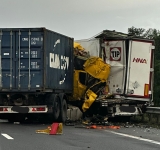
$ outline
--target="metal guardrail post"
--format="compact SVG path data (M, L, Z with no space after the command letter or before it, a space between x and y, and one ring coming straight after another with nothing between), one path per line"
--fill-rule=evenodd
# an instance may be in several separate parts
M159 123L160 121L160 107L147 107L146 113L148 113L149 121L150 122L152 122L153 115L155 114L155 117L153 118L156 118L156 122Z
M157 116L157 122L158 124L160 120L160 116L158 114Z
M149 122L152 122L152 114L149 114Z

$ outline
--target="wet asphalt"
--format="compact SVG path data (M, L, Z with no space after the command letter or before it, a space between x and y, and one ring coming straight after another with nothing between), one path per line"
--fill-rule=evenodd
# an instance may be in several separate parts
M0 120L0 150L54 150L89 150L87 149L94 150L152 150L159 150L160 148L160 130L158 129L148 127L136 126L131 126L123 127L123 126L119 129L90 129L82 128L81 125L75 126L63 126L63 135L56 135L38 134L34 131L41 129L46 129L50 124L33 123L15 124L6 122L8 121ZM116 134L117 133L122 133L122 135ZM159 143L155 143L154 141L159 142ZM141 138L144 139L146 140L141 140ZM145 139L150 139L148 140Z

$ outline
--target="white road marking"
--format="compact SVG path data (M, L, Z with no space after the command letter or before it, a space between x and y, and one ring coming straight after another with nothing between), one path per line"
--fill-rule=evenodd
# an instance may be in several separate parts
M108 132L119 135L131 138L136 139L138 140L147 142L160 145L160 142L152 140L139 137L126 134L116 132L112 131L108 131L106 130L104 131Z
M15 139L13 138L7 134L3 133L1 135L10 140L11 140Z

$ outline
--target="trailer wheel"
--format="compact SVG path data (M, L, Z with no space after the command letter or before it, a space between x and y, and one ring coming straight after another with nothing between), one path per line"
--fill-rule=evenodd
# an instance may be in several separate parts
M56 120L57 120L60 114L60 99L58 95L56 94L52 94L54 95L51 95L52 105L53 103L52 107L53 109L53 113L52 116L53 114L53 119Z
M64 123L66 121L67 117L67 104L65 99L62 99L61 108L59 119L59 121Z

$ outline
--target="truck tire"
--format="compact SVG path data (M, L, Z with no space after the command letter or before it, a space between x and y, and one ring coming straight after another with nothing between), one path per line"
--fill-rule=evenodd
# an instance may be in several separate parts
M62 99L61 104L61 109L59 118L59 122L61 122L65 123L65 122L67 118L67 103L65 99Z
M53 112L52 117L55 122L59 117L60 113L60 99L58 95L57 94L53 94L50 96L50 100L49 100L52 104L52 110Z

